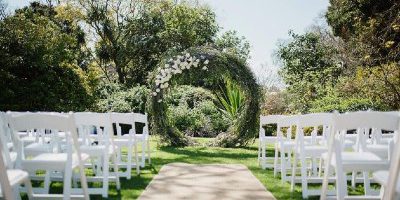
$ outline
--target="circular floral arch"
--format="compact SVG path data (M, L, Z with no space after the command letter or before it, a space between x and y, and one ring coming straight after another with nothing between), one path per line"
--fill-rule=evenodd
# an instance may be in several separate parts
M165 143L175 146L184 146L190 144L190 139L187 137L169 122L166 114L167 106L162 100L172 86L182 84L204 87L211 90L215 90L222 79L228 79L233 82L243 91L245 98L244 106L237 118L233 120L232 124L227 133L223 133L218 136L215 145L230 147L237 146L245 146L256 137L258 131L259 101L261 96L259 87L252 72L245 62L228 53L222 52L211 47L196 47L164 60L158 68L150 74L149 81L152 89L149 107L150 116L153 132L159 134Z

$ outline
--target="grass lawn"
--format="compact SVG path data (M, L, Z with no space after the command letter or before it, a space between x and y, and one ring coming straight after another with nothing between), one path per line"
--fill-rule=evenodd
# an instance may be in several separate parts
M170 147L157 147L157 142L154 138L151 143L152 147L152 166L147 165L141 172L140 176L134 175L129 181L123 178L121 180L121 190L119 193L115 188L115 184L110 187L109 199L136 199L150 182L152 178L156 175L162 166L169 163L180 162L198 164L223 163L242 164L247 166L253 173L277 199L301 199L301 187L297 186L295 192L290 193L290 183L281 183L280 178L273 178L273 170L263 170L258 166L257 157L258 148L256 143L246 148L228 148L208 147L204 145L180 148ZM210 139L198 138L199 143L205 144ZM101 196L92 196L92 199L101 199ZM272 155L272 148L268 153ZM134 169L132 173L135 173Z
M290 192L290 184L286 182L282 183L279 177L273 178L273 169L262 170L258 164L257 157L258 148L256 142L250 146L245 148L229 148L209 147L205 145L210 139L200 138L196 138L200 145L182 148L170 147L160 147L156 139L152 137L151 146L152 153L151 157L152 163L151 165L146 164L145 168L141 170L141 175L136 175L136 170L132 170L133 175L130 181L123 178L121 178L121 190L117 191L114 183L110 183L109 199L124 199L126 200L137 199L164 164L179 162L197 164L210 164L215 163L230 164L242 164L248 167L251 171L274 196L279 200L302 199L301 194L301 186L297 184L294 192ZM62 184L52 184L52 192L57 193L62 192ZM350 193L356 194L360 194L364 189L359 185L355 190L350 190ZM273 149L269 147L267 154L272 157L273 154ZM91 199L102 199L102 196L91 196ZM313 197L312 199L320 199L317 197Z

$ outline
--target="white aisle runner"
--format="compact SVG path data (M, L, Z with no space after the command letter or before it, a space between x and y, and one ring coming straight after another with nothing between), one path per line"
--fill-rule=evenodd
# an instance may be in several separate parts
M139 198L139 200L192 200L196 199L201 200L250 200L254 199L275 200L272 194L268 192L258 179L250 172L246 166L237 164L204 164L198 165L179 163L171 163L163 166L159 172L146 188Z

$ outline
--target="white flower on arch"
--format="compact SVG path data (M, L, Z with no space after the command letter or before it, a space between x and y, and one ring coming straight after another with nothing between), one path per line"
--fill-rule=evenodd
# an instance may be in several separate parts
M202 54L199 58L195 56L191 56L191 54L186 52L182 55L177 55L174 60L174 58L169 59L167 63L165 64L163 68L161 67L157 68L157 74L155 77L155 92L150 93L156 97L163 89L167 89L170 86L168 82L169 82L174 75L176 76L183 73L184 70L188 70L199 67L199 65L203 65L202 70L208 70L208 68L209 60L203 55ZM163 99L159 99L157 102L161 103Z

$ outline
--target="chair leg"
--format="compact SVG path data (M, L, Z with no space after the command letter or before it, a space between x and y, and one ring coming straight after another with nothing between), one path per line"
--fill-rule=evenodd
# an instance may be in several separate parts
M51 182L50 177L51 179L51 173L50 171L46 171L45 173L44 182L44 189L47 194L49 194L50 186Z
M302 197L304 198L308 198L308 191L307 174L307 164L304 155L300 155L301 169L301 176L302 192Z
M102 195L103 198L107 198L108 197L109 181L109 155L107 154L106 153L103 157L103 161L102 170L103 170L102 177L103 175Z
M116 150L117 157L117 161L118 163L122 163L122 148L118 148L118 150ZM128 155L129 153L129 148L128 150Z
M80 176L78 172L74 171L76 172L73 172L72 180L73 182L73 186L74 188L78 188L78 184L79 176Z
M281 150L281 155L280 153L281 163L281 181L284 182L286 181L286 160L285 156L286 158L285 152L282 148Z
M293 162L291 178L291 192L293 192L294 191L295 183L296 172L297 168L296 170L297 166L297 154L295 153L294 155Z
M24 182L25 187L27 191L27 195L29 200L33 200L34 199L32 186L31 184L31 180L30 182L29 178L26 178Z
M19 186L14 186L16 187L12 188L12 193L13 191L14 195L15 200L21 200L21 198L19 190Z
M132 161L132 145L130 145L128 146L127 161L126 169L127 177L126 175L127 180L130 180L131 178Z
M357 172L355 171L352 172L351 187L354 188L356 187L356 184Z
M71 186L72 172L72 168L68 167L70 168L66 168L64 173L63 190L63 200L68 200L70 199L71 191Z
M138 146L136 140L134 143L135 162L136 172L138 176L140 173L139 159L138 152Z
M262 142L261 151L261 163L262 169L266 169L266 146L265 142Z
M145 154L147 149L146 148L146 141L142 141L141 144L142 144L141 147L142 145L142 150L141 155L142 153L141 158L142 156L141 160L141 164L140 164L142 168L145 166L146 159L146 155Z
M312 157L312 174L313 176L317 176L318 172L317 167L317 159L314 157Z
M321 157L319 160L319 166L318 177L322 177L323 165L323 160Z
M276 177L278 170L278 153L279 155L278 149L279 148L275 147L274 158L274 177Z
M121 188L120 184L119 173L119 169L117 160L117 156L115 153L113 156L113 165L114 171L116 178L116 186L117 190L120 190L120 186ZM129 165L129 169L131 168ZM108 190L107 191L108 193Z
M261 139L259 139L258 150L258 160L260 163L261 155Z
M367 195L371 195L370 182L369 175L370 174L366 171L363 172L364 186L364 194Z
M151 164L151 155L150 142L150 138L148 138L147 140L146 151L147 149L148 159L148 163Z

